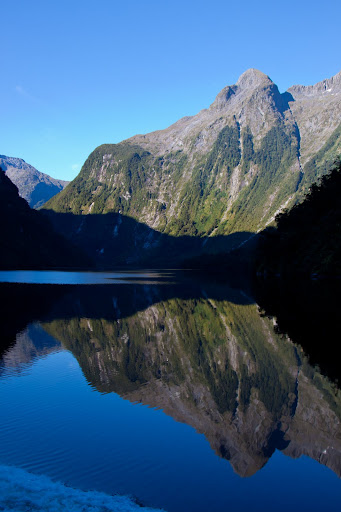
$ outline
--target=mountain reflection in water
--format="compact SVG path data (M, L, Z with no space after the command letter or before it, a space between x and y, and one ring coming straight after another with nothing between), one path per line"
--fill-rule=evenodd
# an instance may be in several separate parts
M335 385L309 364L307 355L287 337L277 333L272 320L261 315L249 292L209 283L187 281L185 287L183 283L159 286L140 284L123 284L99 286L65 287L55 295L55 287L32 285L1 285L0 290L20 303L20 292L24 293L24 301L31 300L32 318L20 319L20 311L16 311L18 324L22 331L23 323L40 320L39 326L31 327L26 336L18 335L4 349L3 368L27 364L27 338L34 329L44 332L45 342L31 350L32 358L60 348L60 344L75 356L89 384L100 393L116 393L132 402L159 408L179 422L187 424L204 434L216 454L230 461L235 472L244 477L252 475L264 466L276 449L293 458L306 455L331 468L337 475L341 476L341 394ZM33 297L43 294L46 300L40 314Z

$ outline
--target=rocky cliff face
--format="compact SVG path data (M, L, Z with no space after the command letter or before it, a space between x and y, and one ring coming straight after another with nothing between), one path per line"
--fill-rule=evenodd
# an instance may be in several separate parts
M268 76L251 68L241 76L236 84L223 89L210 107L199 112L196 116L183 118L167 129L144 135L137 135L116 145L107 144L99 147L90 155L77 178L62 192L46 204L46 209L75 215L111 213L129 217L160 233L174 237L189 236L201 240L198 252L210 250L210 241L218 236L224 237L235 232L245 233L237 243L249 238L251 233L263 229L281 209L298 201L317 177L325 172L340 150L341 132L340 98L341 97L340 75L311 87L296 86L282 94ZM140 246L146 252L152 253L147 233L135 239L134 252ZM81 218L69 231L69 237L75 237L82 224ZM98 231L99 251L105 248L107 236ZM85 228L83 235L85 241L89 234Z
M249 127L256 140L260 140L275 123L282 120L282 114L287 109L286 101L282 99L277 87L268 76L257 70L251 69L242 74L236 85L225 87L218 95L210 107L199 112L196 116L183 118L167 129L145 135L137 135L128 140L141 146L149 151L162 155L168 152L182 150L192 151L197 149L205 154L211 149L221 130L228 124L234 124L238 122L241 129Z
M69 182L55 179L45 174L40 172L22 159L0 155L0 166L13 183L17 186L20 196L27 200L28 204L33 208L38 208L66 187Z
M313 160L317 158L319 160L326 159L327 166L336 155L340 155L340 123L341 101L341 72L331 78L318 83L312 86L303 86L297 85L287 89L292 98L289 103L291 111L297 123L299 129L301 162L303 169L306 167L306 174L311 171L310 167L313 166Z
M190 425L206 436L216 454L227 459L241 476L250 476L264 466L277 448L293 458L303 454L315 459L341 474L341 394L315 369L310 366L303 352L287 338L277 335L270 320L260 316L256 305L238 305L211 299L173 299L150 306L146 309L126 318L121 317L114 298L112 302L113 320L82 317L45 323L44 328L76 356L88 381L101 392L115 392L128 399L162 409L176 420Z

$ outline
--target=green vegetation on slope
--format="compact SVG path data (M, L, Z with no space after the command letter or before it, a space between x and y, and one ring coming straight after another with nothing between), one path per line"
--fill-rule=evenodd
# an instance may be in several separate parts
M75 214L117 212L130 216L172 236L206 236L218 229L219 234L228 234L238 229L242 230L258 226L264 213L268 216L275 212L288 192L296 191L298 176L287 172L297 156L297 141L295 133L288 133L284 125L279 123L271 129L264 138L259 149L255 150L251 131L248 127L241 134L239 125L236 121L233 126L225 126L220 132L211 150L205 155L194 151L190 156L183 151L172 152L158 158L138 146L127 143L100 146L89 156L77 178L62 192L46 204L45 208L61 212L71 212ZM239 184L232 194L232 175L239 166L235 180ZM251 178L246 177L251 165L257 166L257 173ZM231 211L224 222L221 222L229 204L233 205ZM268 203L271 193L276 196Z
M71 182L67 188L44 205L44 209L50 209L60 212L78 214L88 213L99 214L110 212L119 212L132 216L142 208L148 201L153 200L153 194L145 185L146 180L145 167L150 168L152 160L149 153L138 147L123 143L115 145L107 144L100 146L93 151L85 162L79 175Z
M254 159L254 151L253 136L251 131L249 127L247 127L242 133L242 143L243 153L242 170L245 175L249 169L251 164L253 163Z
M257 231L264 220L272 217L286 198L296 191L300 176L298 172L288 172L289 168L297 161L297 140L294 134L288 135L282 127L278 125L270 129L262 141L259 150L254 153L252 157L253 162L257 165L258 171L247 186L243 188L231 209L230 214L226 221L220 225L218 233L231 232L245 229ZM249 145L251 146L249 133Z
M240 139L240 132L238 124L232 127L226 126L220 133L211 151L196 164L192 172L191 177L182 188L179 198L179 208L177 214L169 222L165 231L174 236L188 235L193 236L205 236L213 231L218 226L226 205L231 175L234 168L238 166L241 158ZM219 180L220 185L216 186Z
M197 149L198 137L192 138L190 151L186 149L154 154L129 141L118 144L107 144L100 146L90 155L76 179L63 191L47 203L44 208L50 212L55 228L89 252L99 265L111 266L119 264L130 264L148 260L152 264L166 264L168 246L172 246L171 237L182 239L175 247L182 258L172 255L172 264L178 265L182 259L227 251L238 245L273 221L279 211L296 203L303 197L303 191L311 186L316 177L326 173L326 165L338 152L341 134L341 125L311 161L306 164L303 172L299 164L300 139L297 127L288 124L283 117L278 117L261 140L256 140L248 126L241 128L236 119L220 130L214 143L206 153ZM88 214L92 217L104 214L119 215L139 223L139 228L132 222L123 222L119 229L120 219L108 218L106 222L83 222L78 217L72 221L71 216L83 216ZM193 240L193 249L188 251L185 241ZM90 231L95 224L98 228L95 235ZM130 226L134 232L122 234ZM67 221L60 214L69 214ZM53 211L59 214L52 218ZM118 250L123 253L118 259ZM163 238L160 234L170 235ZM230 234L240 235L234 238ZM154 231L147 233L151 227Z
M56 320L44 326L47 331L61 341L77 358L88 380L100 390L127 393L137 389L146 382L160 380L169 387L180 386L185 394L183 398L195 403L198 388L208 389L220 414L228 412L233 415L239 406L243 412L249 407L252 394L256 394L275 419L290 413L295 385L295 380L287 369L296 365L295 349L288 343L281 343L269 329L270 323L259 316L256 306L239 306L223 301L172 299L153 306L130 317L111 322L104 319L74 318L70 320ZM234 353L234 362L230 356Z

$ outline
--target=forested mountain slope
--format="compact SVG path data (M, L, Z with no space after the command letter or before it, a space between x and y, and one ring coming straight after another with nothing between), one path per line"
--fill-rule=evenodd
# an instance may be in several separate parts
M96 148L86 161L80 173L69 186L45 205L46 209L61 213L71 213L80 217L69 233L69 237L74 237L82 225L81 217L88 214L116 213L121 216L127 216L159 233L163 233L173 237L188 236L201 239L199 251L228 250L231 246L230 239L227 244L212 244L211 240L218 235L224 237L235 232L245 233L244 239L265 227L278 212L300 200L318 176L324 174L340 151L341 131L341 73L314 86L294 86L282 95L271 79L259 71L251 69L243 74L235 85L224 88L210 107L191 117L185 117L167 129L145 135L138 135L118 144L105 144ZM105 250L106 238L98 232L98 251ZM147 245L149 240L137 236L134 243L135 247ZM84 240L89 234L82 227ZM145 248L151 255L150 244ZM121 228L116 222L113 230Z

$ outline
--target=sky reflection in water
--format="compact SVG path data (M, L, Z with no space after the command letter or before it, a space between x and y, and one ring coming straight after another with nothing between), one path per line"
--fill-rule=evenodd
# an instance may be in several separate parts
M256 306L249 299L240 304L242 295L226 290L227 299L203 285L190 288L188 282L182 298L175 286L146 287L131 284L101 288L93 287L90 295L76 287L54 301L41 318L16 335L16 342L5 349L0 368L0 389L3 421L0 430L0 462L21 467L38 474L45 474L79 489L136 495L145 504L171 511L242 510L272 510L303 509L337 511L341 496L339 475L341 470L340 417L340 400L332 394L332 385L314 369L290 341L276 334L269 319L260 317Z

